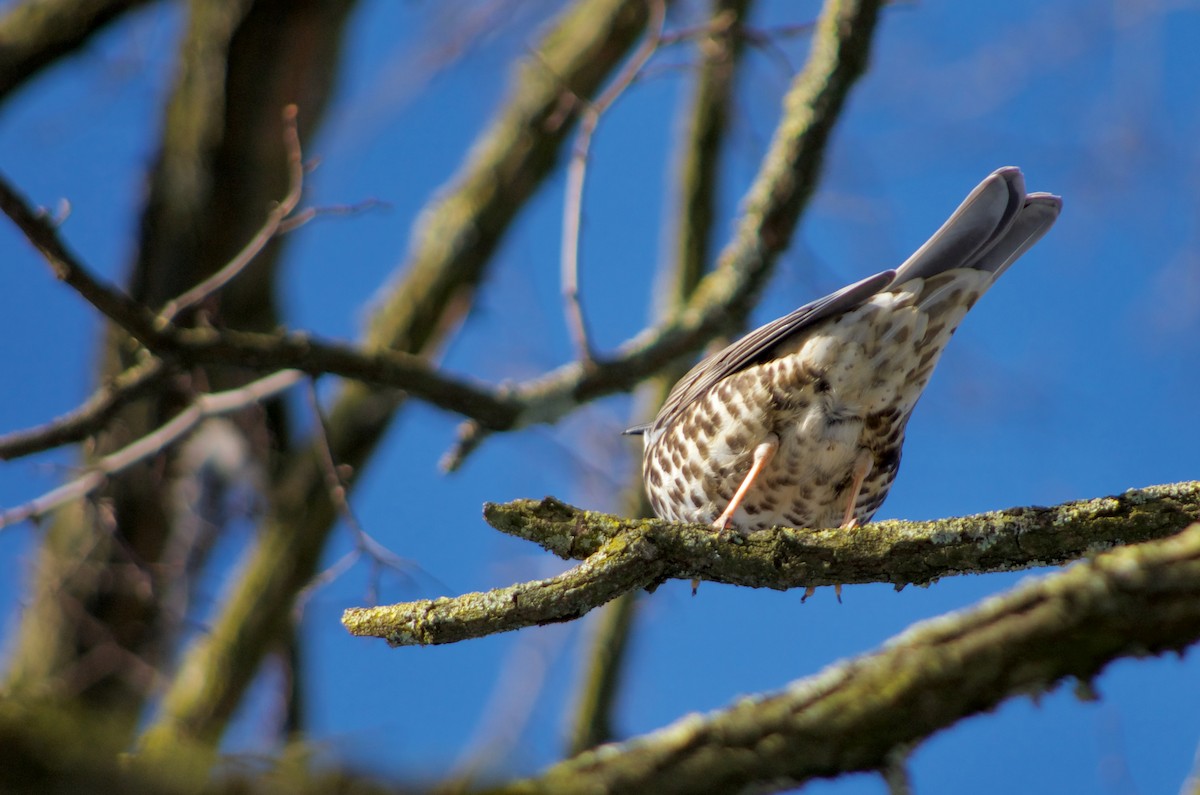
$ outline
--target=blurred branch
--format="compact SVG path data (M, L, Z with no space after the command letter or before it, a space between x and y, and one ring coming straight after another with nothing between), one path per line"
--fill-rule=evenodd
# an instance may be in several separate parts
M144 316L130 310L130 320L152 350L176 355L188 362L233 364L265 371L299 369L311 374L329 373L396 388L472 419L485 431L503 431L555 421L581 405L609 394L630 390L640 382L695 353L716 334L740 327L779 252L787 245L802 204L811 193L819 172L820 154L851 85L863 70L879 0L843 4L830 1L818 23L812 56L785 101L785 113L759 175L747 200L747 208L736 237L721 254L718 270L703 279L689 303L663 326L647 330L621 348L616 356L592 365L575 361L532 381L508 387L475 386L442 374L416 356L382 349L407 349L428 339L415 330L427 323L431 302L444 304L455 292L435 272L441 267L434 258L410 270L408 279L393 295L406 297L402 303L394 299L380 311L368 337L367 353L298 336L259 335L203 329L166 331L154 337L144 329ZM455 216L457 202L468 200L455 194L443 200L429 222L445 223L442 212ZM457 253L428 228L422 237L443 257ZM330 413L335 438L353 404L344 402ZM479 276L462 271L461 289L472 289ZM513 168L484 162L480 168L489 175ZM503 194L489 181L488 193L497 203L507 205ZM414 300L411 292L435 291L428 299ZM463 190L470 192L479 189L471 176ZM378 416L378 410L363 410L357 416ZM483 439L480 433L466 436L476 445ZM474 249L460 256L472 258L484 254ZM366 445L363 428L352 434ZM445 260L462 269L467 265L459 260ZM340 460L355 460L359 455L342 456Z
M164 664L180 617L161 600L166 592L157 566L174 525L169 483L172 471L167 458L156 456L107 481L100 501L77 501L54 513L47 527L11 654L6 686L14 695L90 706L123 716L126 740L135 729L153 684L128 678L123 666L96 665L97 651L115 645L154 669ZM137 235L137 257L125 292L88 277L76 258L54 248L57 230L47 224L33 225L14 218L63 279L111 319L95 370L102 380L115 377L144 360L140 344L155 334L154 306L197 281L195 262L204 254L205 207L212 194L212 166L228 110L226 87L229 47L250 1L190 0L178 44L176 71L163 113L160 142L151 168ZM168 378L160 390L124 404L83 451L86 459L99 459L131 445L163 425L190 397ZM82 667L91 670L84 685L74 685L68 675Z
M743 32L751 4L750 0L715 0L706 34L699 38L697 45L703 57L697 77L686 136L686 149L681 160L679 219L671 295L675 305L668 308L672 312L679 311L691 297L709 265L716 207L719 156L729 128L729 113L745 39Z
M282 371L241 387L223 392L201 395L189 406L177 414L167 423L127 446L105 456L91 464L83 475L66 483L38 498L15 508L0 512L0 529L28 519L36 520L68 502L82 498L100 487L107 479L160 452L184 437L206 419L235 411L260 402L289 388L304 377L298 371Z
M181 311L202 301L224 286L246 267L281 229L282 224L298 204L303 186L302 156L296 122L298 112L295 105L287 105L283 114L290 177L288 193L270 212L262 227L238 254L210 277L168 302L152 321L148 318L149 309L96 277L69 251L44 212L33 209L0 174L0 206L48 261L58 276L124 330L143 342L151 341L157 353L170 352L169 338L161 334ZM13 458L77 441L99 430L127 403L148 394L159 385L169 369L161 359L147 358L114 377L76 410L40 427L0 437L0 459Z
M154 337L155 332L155 320L152 312L118 288L93 275L67 247L47 213L35 209L8 181L4 176L0 174L0 211L4 212L50 265L55 277L72 288L104 315L140 342Z
M0 175L0 210L7 214L52 267L54 274L157 357L186 364L233 365L264 373L293 368L312 375L333 374L376 385L403 389L438 406L477 419L488 426L511 424L521 412L521 405L507 396L507 389L473 385L441 373L422 356L384 349L369 353L344 345L311 339L302 334L279 335L215 329L211 327L185 328L172 324L175 314L224 286L256 256L294 206L300 184L296 182L244 249L211 277L168 302L160 316L95 275L68 248L44 213L39 212ZM154 368L144 362L119 375L71 415L49 425L0 440L1 456L10 457L81 439L81 433L97 430L119 407L133 398L134 388L142 395L152 379L143 371ZM17 452L9 453L6 446L14 445Z
M884 582L900 587L926 584L954 574L1006 571L1065 563L1110 547L1164 538L1200 518L1200 480L1131 490L1119 496L1072 502L1049 508L1022 508L926 522L884 521L849 531L840 528L814 531L780 528L744 535L714 532L710 526L677 524L659 520L634 520L577 509L550 498L485 505L484 516L495 529L536 543L559 556L584 562L556 578L511 586L486 593L346 611L343 621L352 634L386 638L393 645L447 643L532 625L571 620L633 588L653 587L671 577L776 589Z
M148 0L26 0L11 6L0 20L0 101L38 74L41 69L82 46L95 34L123 14L144 5Z
M593 635L589 640L589 650L575 713L572 719L567 756L572 756L615 739L613 713L620 691L626 666L629 643L641 594L641 590L632 590L620 595L603 606L597 619Z
M1010 697L1046 693L1067 677L1079 678L1085 688L1113 660L1182 650L1200 639L1200 524L1175 537L1109 552L1070 569L1017 587L971 609L924 622L885 643L880 650L834 665L775 694L743 699L725 709L702 716L693 715L625 744L607 746L555 765L537 777L494 790L515 793L735 792L788 790L814 778L886 770L893 762L893 750L916 744L965 717L988 712Z
M189 0L171 69L169 94L155 129L162 134L145 180L147 188L136 235L136 255L125 293L140 306L140 313L113 319L97 369L102 380L121 382L146 359L144 345L175 326L156 317L154 311L231 263L289 187L288 153L278 144L286 131L279 112L290 103L303 109L300 132L307 135L319 121L337 70L342 29L353 0ZM162 558L187 531L188 516L175 501L173 486L187 476L170 450L134 465L106 482L99 500L74 503L55 513L48 527L10 661L7 689L15 694L86 705L126 715L124 740L145 721L144 698L160 690L132 681L112 665L78 686L65 675L115 645L156 667L176 660L179 616L168 604L173 569ZM79 408L80 419L105 416L83 453L89 459L100 459L152 439L193 401L185 380L165 377L134 400L117 391L119 410L109 411L102 405L114 397L98 392L95 415ZM279 327L275 304L275 266L282 248L276 238L205 302L203 320L214 324L259 331ZM274 470L273 452L287 446L286 407L281 401L270 401L239 419L239 429L264 472ZM213 366L188 373L203 392L220 394L241 388L263 373ZM178 362L160 348L165 373L179 373ZM200 314L186 311L177 322L195 323Z
M307 402L313 415L314 439L319 457L324 470L330 499L334 503L354 538L354 549L341 559L321 573L298 595L296 602L299 611L307 597L320 585L326 584L344 572L349 564L365 556L369 562L369 572L366 597L371 604L377 601L380 579L385 568L406 575L414 566L373 538L363 526L349 501L349 491L328 442L325 432L325 418L321 409L315 382L310 379L306 392Z
M160 358L147 358L107 381L80 406L68 413L40 426L22 431L13 432L0 436L0 460L8 460L80 441L102 429L124 406L159 389L171 371Z
M215 776L196 776L197 760L209 759L209 749L180 745L170 762L157 766L129 754L120 726L101 711L69 710L42 704L32 707L7 698L0 705L0 745L4 750L4 764L0 765L0 791L10 795L65 795L77 793L120 793L124 795L280 795L329 795L336 792L358 795L395 795L428 791L423 787L399 783L345 770L333 770L308 758L275 760L252 765L243 757L229 760Z
M403 277L378 307L365 336L365 347L372 351L392 349L414 355L431 353L464 316L485 273L489 258L521 206L552 170L577 109L565 101L572 96L591 96L637 40L646 20L645 0L584 0L568 10L542 38L537 55L520 64L510 96L489 128L482 133L457 177L423 213L410 258L396 270ZM311 580L338 512L330 499L319 455L312 448L298 451L280 468L271 497L273 510L208 632L183 656L179 675L164 697L162 709L143 737L143 746L149 753L167 756L177 740L189 738L217 738L290 610L296 596ZM348 382L336 397L328 413L327 444L350 486L373 453L404 395Z
M298 107L294 104L288 104L283 108L284 139L287 161L288 186L286 195L269 212L266 220L246 245L230 260L218 270L180 295L168 301L158 314L160 323L169 323L174 321L180 312L201 302L223 287L245 269L256 258L279 231L284 221L298 205L302 194L304 173L301 146L297 125Z
M586 366L593 361L593 354L579 295L579 255L583 208L583 193L591 141L601 117L637 77L657 49L661 38L666 9L664 0L647 0L650 8L650 18L645 39L624 65L608 87L592 102L584 101L575 142L566 175L566 194L564 202L561 262L561 284L568 329L573 336L579 360Z

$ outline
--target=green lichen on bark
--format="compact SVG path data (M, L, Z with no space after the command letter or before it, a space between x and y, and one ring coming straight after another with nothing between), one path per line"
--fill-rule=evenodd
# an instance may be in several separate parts
M1181 649L1200 639L1200 527L1198 523L1176 537L1112 551L1067 571L1026 583L973 609L920 623L870 654L836 665L771 695L745 699L705 716L690 715L663 729L625 743L603 746L553 766L539 776L494 791L506 793L742 792L748 788L764 792L793 788L814 778L886 768L895 749L911 747L967 716L986 712L1015 695L1043 693L1068 677L1087 683L1114 659ZM1195 498L1195 483L1183 490Z
M537 543L560 557L584 561L557 577L454 598L348 610L342 622L355 634L385 638L394 645L447 643L528 626L573 619L629 590L654 587L668 578L694 579L779 590L876 582L924 585L953 574L1005 571L1060 564L1094 555L1098 550L1172 536L1200 517L1200 482L1184 482L1128 491L1120 495L1042 507L1021 508L926 522L887 521L852 529L811 530L776 528L743 536L733 531L715 532L711 527L644 519L630 519L578 509L551 498L485 505L485 517L496 529Z

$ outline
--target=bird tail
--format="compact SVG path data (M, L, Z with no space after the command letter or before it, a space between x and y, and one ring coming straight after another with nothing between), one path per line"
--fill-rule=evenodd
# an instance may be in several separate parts
M1061 197L1045 193L1026 194L1023 176L1018 167L999 168L979 184L935 234L898 268L894 284L901 284L913 278L930 278L951 269L967 268L991 272L995 279L1046 233L1056 220L1061 208Z

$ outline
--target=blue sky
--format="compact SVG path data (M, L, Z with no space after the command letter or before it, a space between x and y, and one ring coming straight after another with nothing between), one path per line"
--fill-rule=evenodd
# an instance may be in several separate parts
M877 518L929 518L1083 498L1197 477L1196 396L1200 389L1200 106L1200 8L1196 2L1015 2L986 4L928 0L889 7L880 24L870 72L856 88L827 155L822 183L753 320L762 323L832 289L903 260L986 174L1003 164L1023 167L1029 187L1065 197L1058 225L973 310L950 346L910 424L902 471ZM503 95L509 64L529 46L551 6L531 3L449 62L434 46L453 28L434 3L363 2L353 22L348 60L324 128L304 149L322 162L307 184L307 203L318 206L381 199L390 208L309 224L291 239L282 297L292 325L328 337L352 339L405 254L417 212L449 177ZM362 565L316 593L305 614L306 660L314 742L332 757L382 771L436 777L475 753L493 760L497 773L536 771L560 754L592 622L583 621L434 649L399 649L346 635L337 619L364 599L369 572ZM453 440L456 418L416 403L405 409L352 499L371 534L421 568L412 578L385 575L380 598L397 601L490 588L555 573L565 564L485 526L481 503L551 494L584 507L614 509L640 448L616 433L631 421L631 401L615 397L583 410L560 425L491 439L453 476L440 475L436 462ZM707 585L692 599L686 583L668 583L643 601L617 727L630 735L727 704L739 695L774 690L847 656L874 648L912 623L1005 590L1028 574L953 577L925 589L849 586L840 605L825 591L801 606L798 595ZM72 203L64 235L93 268L118 280L130 255L145 166L150 160L180 20L173 9L151 8L28 87L0 113L0 169L39 204ZM922 745L913 759L914 782L921 792L1093 791L1118 793L1175 791L1190 769L1200 736L1200 662L1186 657L1117 663L1096 681L1100 701L1084 704L1066 686L1034 703L1022 697ZM588 175L582 256L583 301L599 349L608 351L643 327L652 311L655 270L669 256L675 153L693 51L676 46L663 52L601 122ZM476 312L443 357L446 368L492 382L533 376L573 357L558 298L558 258L563 185L560 174L532 201L499 251ZM10 388L0 391L0 431L28 427L69 409L88 393L100 325L96 313L54 278L8 224L0 224L0 353ZM773 125L791 74L778 57L754 52L740 85L714 242L722 245ZM14 626L38 531L20 526L0 532L0 600L6 637ZM11 507L54 486L75 457L58 453L1 465L0 506ZM763 27L812 19L817 3L762 2L755 21ZM882 793L878 778L863 776L809 786L807 792ZM230 749L256 750L264 718L250 714L233 731ZM223 560L233 564L252 532L242 527L223 542ZM805 38L779 42L793 68L803 63ZM349 532L338 532L329 562L351 546ZM207 599L218 602L227 571L207 586Z

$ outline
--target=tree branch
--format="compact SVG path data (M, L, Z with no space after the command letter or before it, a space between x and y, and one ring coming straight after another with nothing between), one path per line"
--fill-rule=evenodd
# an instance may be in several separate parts
M47 261L57 278L71 287L109 319L141 342L153 337L155 332L154 315L143 305L116 287L91 274L78 258L70 251L45 213L37 210L12 186L4 176L0 174L0 211L4 212Z
M0 460L8 460L80 441L102 429L124 406L157 390L171 371L160 358L148 357L105 383L79 407L66 414L40 426L0 436Z
M288 389L304 377L300 372L288 370L276 373L232 390L201 395L191 404L154 431L92 463L82 475L29 502L12 509L0 511L0 529L25 520L38 519L64 504L83 497L100 487L105 481L139 462L164 450L190 433L206 419L232 412L263 401Z
M604 91L592 102L585 102L567 171L563 215L562 248L560 257L561 285L567 327L574 341L578 358L586 366L590 365L594 356L579 293L579 255L583 208L583 195L591 141L602 116L638 76L658 48L666 15L666 3L662 0L648 0L650 17L645 38Z
M585 561L555 578L512 586L491 592L346 611L342 622L352 634L385 638L392 645L447 643L527 626L571 620L633 588L651 588L671 577L776 589L883 582L898 586L927 584L953 574L995 572L1061 564L1105 549L1170 536L1200 518L1200 480L1131 490L1117 496L1072 502L1049 508L1030 507L924 522L884 521L856 529L801 530L780 528L750 534L716 533L708 525L686 525L657 520L632 520L578 509L549 498L485 505L485 519L500 531L535 542L559 556Z
M606 746L553 766L540 776L495 790L504 793L663 792L769 792L792 788L814 778L885 769L894 748L913 745L966 717L987 712L1011 697L1048 691L1065 678L1076 677L1087 685L1114 659L1182 650L1200 639L1200 527L1198 523L1176 537L1110 552L1058 574L1017 587L970 610L926 621L885 643L879 651L832 666L773 695L745 699L707 716L688 716L663 729L622 744Z
M594 363L572 362L534 380L510 387L477 386L440 373L420 357L406 353L405 334L386 332L386 306L368 340L369 353L296 335L284 336L169 327L157 334L148 310L134 302L131 309L120 304L105 290L92 289L93 280L75 258L68 258L70 282L88 299L159 355L172 354L189 363L238 365L264 372L295 368L310 374L330 373L376 385L393 387L469 418L487 431L506 431L556 421L587 402L625 390L692 355L717 334L740 326L780 251L786 247L800 209L816 184L822 150L850 87L864 69L880 0L857 3L829 1L816 28L812 56L785 101L785 113L763 166L747 200L748 208L733 242L723 251L718 269L703 280L686 306L664 325L645 331L622 347L615 357ZM405 300L405 313L422 312L426 302Z
M82 46L95 34L126 12L145 4L148 0L27 0L10 8L0 21L0 100L4 98L35 76L44 67Z
M539 42L539 58L530 58L519 67L511 94L495 120L480 136L458 176L423 213L411 256L397 270L404 275L372 317L363 346L372 351L390 348L413 354L431 354L468 307L491 254L524 201L551 172L575 112L562 103L567 95L590 96L633 44L645 22L646 8L642 0L587 0L572 7ZM256 671L270 640L288 618L297 595L313 577L336 516L317 453L311 448L293 454L273 480L273 511L207 632L183 655L179 673L142 740L146 751L167 755L180 738L217 738ZM328 414L328 445L338 463L347 467L350 485L371 456L402 399L397 393L350 383L337 395Z

